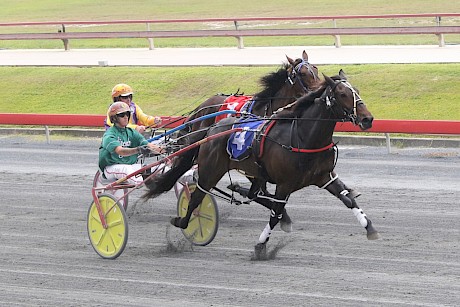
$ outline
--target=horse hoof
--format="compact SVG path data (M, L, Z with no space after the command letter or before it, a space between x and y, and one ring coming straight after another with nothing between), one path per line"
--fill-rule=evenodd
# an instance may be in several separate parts
M292 232L292 223L290 222L285 222L281 221L280 223L280 227L283 231L288 233Z
M350 189L349 192L349 197L354 199L360 196L361 194L361 193L352 189Z
M174 217L176 218L171 218L170 222L173 226L178 227L178 220L180 220L180 218L178 217Z
M257 260L266 260L267 258L267 254L266 243L259 243L255 246L254 253L254 259Z
M289 216L286 211L285 211L282 218L281 217L280 223L280 227L283 231L288 233L292 232L292 222Z
M185 225L185 228L182 222L182 218L180 217L175 217L170 220L170 222L173 226L184 229L187 228L187 225Z
M234 192L236 192L240 194L242 196L246 198L247 198L249 193L249 189L241 187L239 183L237 182L235 182L227 186L228 189Z
M367 218L366 217L368 224L366 228L367 232L367 236L368 240L376 240L380 238L380 235L373 225L371 221Z
M367 239L370 240L376 240L381 238L380 234L376 231L377 232L368 233L367 235Z

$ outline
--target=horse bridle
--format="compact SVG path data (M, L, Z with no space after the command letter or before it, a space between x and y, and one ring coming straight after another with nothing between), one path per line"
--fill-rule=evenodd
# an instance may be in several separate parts
M336 99L334 93L335 88L342 83L346 87L352 91L354 101L352 109L348 109L343 106L340 106L343 111L343 114L347 119L348 117L353 124L358 124L357 107L360 105L364 105L363 101L356 90L353 87L347 80L342 79L336 81L333 87L330 87L330 91L325 91L330 93L327 93L324 99L327 108L332 109L336 104Z
M313 75L314 80L319 80L319 79L315 73L313 68L314 66L307 61L303 59L300 62L294 66L292 72L288 75L287 80L291 83L289 84L294 85L297 80L299 81L301 86L306 94L309 90L308 86L305 84L301 77L301 73L300 72L301 68L305 66L309 72Z

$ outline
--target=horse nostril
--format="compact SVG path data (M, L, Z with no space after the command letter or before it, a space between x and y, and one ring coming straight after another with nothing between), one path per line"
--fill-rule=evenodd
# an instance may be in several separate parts
M366 130L372 127L373 117L371 116L367 116L362 118L360 124L361 128Z
M373 120L373 117L369 116L364 118L363 117L363 122L370 124L372 124Z

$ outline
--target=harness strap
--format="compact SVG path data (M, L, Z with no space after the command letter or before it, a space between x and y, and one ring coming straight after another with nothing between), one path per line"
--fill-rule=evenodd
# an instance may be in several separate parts
M263 154L265 141L266 140L266 136L272 127L275 125L276 121L268 121L269 124L267 126L266 123L264 128L263 126L259 134L255 140L258 139L259 141L259 151L258 158L261 158ZM261 137L261 138L258 137L262 136Z
M326 183L322 186L319 188L323 189L325 188L333 182L338 178L338 174L336 174L333 178L332 173L331 171L329 174L329 175L331 179Z
M333 147L335 145L333 142L328 145L324 147L317 149L303 149L299 148L289 147L286 146L290 151L302 153L315 153L325 151Z
M262 193L264 192L260 190L256 196L258 198L269 200L269 201L278 203L282 204L286 204L287 203L287 199L283 200L281 199L277 199L272 197L266 196Z

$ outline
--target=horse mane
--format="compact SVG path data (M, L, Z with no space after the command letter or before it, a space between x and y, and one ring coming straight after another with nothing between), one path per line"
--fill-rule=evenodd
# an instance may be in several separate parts
M328 85L324 80L317 89L306 94L297 100L293 108L288 110L285 110L280 113L279 114L278 118L291 118L300 117L303 112L311 106L312 106L317 98L321 97Z
M256 99L255 104L259 103L266 104L268 100L274 97L277 93L284 85L287 77L289 64L288 63L284 63L281 68L279 68L276 72L272 72L264 76L260 80L260 85L264 88L258 93L254 95Z
M292 110L287 110L280 113L280 118L289 118L300 117L302 113L312 105L315 103L315 99L319 98L323 94L326 89L328 85L326 81L323 79L316 89L306 94L297 100L295 105ZM329 77L333 80L336 81L342 80L342 77L339 75Z

